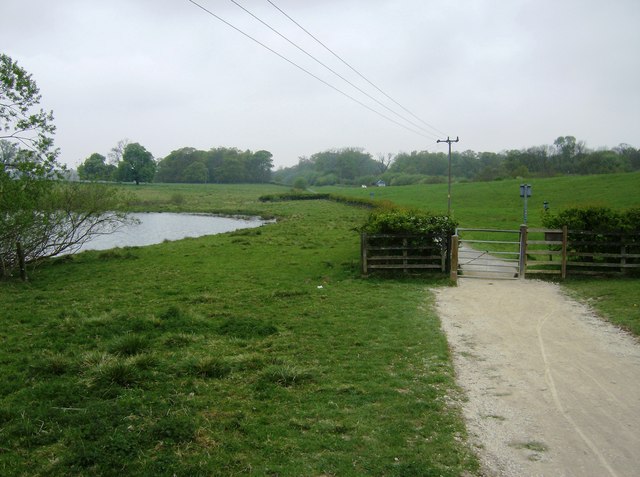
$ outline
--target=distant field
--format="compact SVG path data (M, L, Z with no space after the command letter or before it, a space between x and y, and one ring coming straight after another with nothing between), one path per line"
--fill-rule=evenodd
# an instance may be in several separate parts
M569 207L591 205L617 208L640 207L640 173L602 175L562 177L541 179L456 183L452 184L452 215L465 227L517 228L523 221L523 200L519 195L519 184L524 183L532 184L532 195L528 203L528 222L530 226L540 226L544 200L549 202L550 210L555 211ZM365 189L358 187L330 187L314 188L314 190L364 197L389 200L397 204L425 209L437 213L446 213L447 205L447 184L392 187L369 187Z

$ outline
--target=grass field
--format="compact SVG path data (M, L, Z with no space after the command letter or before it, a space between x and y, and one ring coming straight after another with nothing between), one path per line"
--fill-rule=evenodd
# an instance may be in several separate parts
M467 445L458 404L462 397L455 384L447 344L433 310L429 287L447 285L446 279L385 280L359 277L359 236L352 230L364 220L367 210L324 201L260 203L259 195L287 190L276 186L147 185L129 188L131 210L239 213L280 218L278 223L260 228L145 247L91 252L50 261L38 269L27 284L16 281L0 282L0 301L3 305L0 349L0 475L321 475L456 476L477 471L478 463ZM553 208L582 203L638 207L638 174L533 180L534 201L549 200ZM518 224L521 205L516 181L454 185L453 203L456 216L464 226ZM598 281L573 281L566 284L612 319L638 333L638 281L609 279ZM334 188L338 193L380 198L437 211L435 204L446 204L446 185L380 189Z
M519 185L524 182L532 185L532 196L528 201L528 224L533 227L540 227L544 201L548 201L551 212L575 206L602 206L615 208L640 207L640 173L636 173L552 178L523 180L509 180L490 182L469 182L452 184L452 216L460 222L462 227L483 227L515 229L523 222L523 200L519 195ZM375 200L388 200L400 205L429 210L435 213L447 213L447 184L436 184L395 187L370 187L366 189L358 187L326 187L315 189L324 192L332 192L359 197L370 197L372 193Z
M352 229L364 219L366 211L329 202L262 204L256 198L271 187L209 187L195 188L147 186L135 191L151 210L171 205L176 193L183 194L182 207L200 210L241 210L281 217L278 224L240 232L160 244L155 246L86 253L49 262L32 275L29 285L14 281L0 284L3 328L0 332L0 475L436 475L455 476L478 467L467 446L448 349L426 288L438 282L361 279L358 272L358 236ZM232 196L232 205L225 204L224 195Z

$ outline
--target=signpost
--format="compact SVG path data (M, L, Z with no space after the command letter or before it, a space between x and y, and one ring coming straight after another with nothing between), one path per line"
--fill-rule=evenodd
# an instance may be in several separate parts
M529 184L521 184L520 187L520 197L524 198L524 222L525 226L527 224L528 214L527 201L528 197L531 197L531 185Z

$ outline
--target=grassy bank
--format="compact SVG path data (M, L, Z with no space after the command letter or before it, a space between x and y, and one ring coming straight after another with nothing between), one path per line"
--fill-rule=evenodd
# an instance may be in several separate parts
M5 475L456 475L477 469L477 462L464 443L465 430L455 403L458 396L447 347L426 288L433 282L361 280L358 271L358 237L351 229L362 221L367 211L328 202L260 204L256 199L266 188L203 187L195 192L184 186L152 186L136 189L138 206L154 210L242 211L282 217L278 224L227 234L149 246L88 253L49 262L34 273L32 283L0 283L3 325L0 335L0 474Z
M582 206L602 206L614 208L640 207L640 173L636 173L548 178L544 179L509 180L489 182L476 182L456 183L452 184L452 215L464 227L516 228L523 222L523 200L519 195L519 185L524 182L532 184L532 196L528 202L528 222L530 226L540 227L543 210L543 202L547 201L551 210L556 211L571 207ZM370 197L373 193L373 199L388 200L397 204L425 209L438 213L446 213L447 205L447 184L435 184L394 187L371 187L364 189L357 187L330 187L316 188L320 192L332 192L359 197Z
M636 278L631 279L617 278L592 278L590 279L576 279L568 281L563 284L570 293L579 300L587 303L601 315L609 321L639 337L640 337L640 279Z

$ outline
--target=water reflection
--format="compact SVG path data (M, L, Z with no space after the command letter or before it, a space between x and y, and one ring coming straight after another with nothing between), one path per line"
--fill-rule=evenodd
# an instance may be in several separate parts
M196 214L174 213L133 213L128 216L135 219L137 223L126 225L113 234L97 236L83 245L80 251L87 250L104 250L117 247L150 245L160 243L166 240L178 240L188 237L197 237L218 234L242 229L258 227L268 222L259 218L235 218Z

